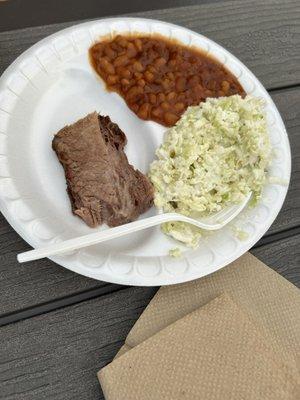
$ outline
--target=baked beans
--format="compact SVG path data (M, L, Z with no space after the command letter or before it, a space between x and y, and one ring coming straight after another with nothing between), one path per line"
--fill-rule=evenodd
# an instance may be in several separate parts
M124 36L119 35L114 38L101 41L93 45L90 49L90 57L93 67L104 81L108 90L117 92L122 96L131 110L140 118L144 120L153 120L165 126L173 126L189 105L197 105L208 97L214 97L229 96L235 94L245 95L245 92L235 76L228 71L219 61L198 49L185 46L176 41L167 39L160 36L136 36L132 35Z

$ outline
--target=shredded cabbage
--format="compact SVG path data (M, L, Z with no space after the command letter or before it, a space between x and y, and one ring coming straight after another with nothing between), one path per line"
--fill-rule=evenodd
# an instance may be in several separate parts
M254 205L260 199L262 188L266 181L266 172L271 156L271 149L263 106L263 100L250 96L243 98L238 95L228 97L216 98L210 98L198 106L189 107L175 126L167 131L165 141L156 151L157 158L150 166L150 177L155 189L155 205L166 212L171 212L175 211L195 218L207 216L212 213L219 211L230 203L240 203L251 191ZM162 231L191 247L197 247L201 234L201 230L185 223L179 222L169 222L162 226Z
M182 254L180 249L177 247L169 250L169 255L172 257L176 258L180 258Z

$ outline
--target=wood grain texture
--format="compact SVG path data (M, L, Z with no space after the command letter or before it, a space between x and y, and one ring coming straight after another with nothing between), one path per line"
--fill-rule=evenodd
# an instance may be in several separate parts
M124 291L53 312L18 323L9 325L0 329L0 399L10 400L75 399L81 400L102 399L101 393L96 375L97 370L110 361L121 345L132 326L155 292L153 288L129 288Z
M223 45L251 69L268 89L300 83L300 4L298 0L269 0L262 2L258 0L244 1L233 1L203 4L199 6L192 6L136 13L130 15L163 20L181 25L203 34ZM19 55L30 46L48 35L75 23L65 23L0 33L0 74Z
M14 231L0 213L0 315L9 312L19 309L26 308L35 304L53 300L90 289L107 285L107 283L101 282L81 276L70 271L62 267L47 259L40 260L26 264L19 264L16 259L17 254L24 251L29 248L28 244Z
M17 264L16 254L30 248L9 225L3 217L0 217L0 315L46 302L55 300L92 289L100 288L107 284L78 275L48 260L43 260L22 264ZM293 170L290 188L284 206L268 234L290 229L300 225L300 98L300 88L274 93L272 96L280 111L285 122L290 137L293 160ZM290 252L287 257L293 257Z
M283 120L286 126L290 142L292 158L292 169L290 185L285 202L277 218L269 230L267 234L273 233L293 228L300 225L300 87L271 94L272 97L281 114Z
M112 359L122 344L128 332L157 289L153 288L126 288L104 296L106 289L112 290L113 286L77 275L47 260L20 265L16 261L16 254L27 249L28 245L13 231L4 218L0 216L0 315L44 303L51 302L62 308L12 324L0 327L0 399L7 400L97 400L103 399L95 373ZM300 84L300 4L298 0L269 0L262 2L257 0L248 2L238 1L140 13L134 15L160 19L180 24L210 37L226 47L244 62L262 81L268 89ZM285 121L290 138L293 160L293 170L291 184L284 207L268 233L276 235L280 232L294 233L300 222L300 122L299 118L300 88L273 92L272 96ZM252 249L252 253L272 267L300 288L300 234ZM54 25L10 32L0 33L0 74L20 54L36 41L73 23ZM63 302L56 303L57 299L73 298L73 294L92 293L98 297L66 307L62 307Z
M122 344L128 332L142 311L155 293L156 289L152 288L127 288L117 293L84 302L14 324L7 325L0 329L0 399L7 400L40 400L44 399L59 400L98 400L103 399L95 373L103 366L110 362ZM298 270L300 259L300 235L269 245L264 246L253 251L256 256L270 265L281 274L299 286L300 282ZM294 257L287 257L288 252Z
M271 267L281 275L295 285L300 288L300 236L299 234L267 245L252 249L251 252L254 255L267 265Z
M44 25L62 22L73 21L77 19L100 18L108 15L150 10L174 7L178 7L205 3L214 1L215 2L221 0L150 0L143 2L139 0L132 0L125 2L118 0L85 0L83 5L82 0L66 0L54 1L26 0L26 8L22 0L0 0L0 30L3 31L40 25ZM19 12L22 8L22 13Z

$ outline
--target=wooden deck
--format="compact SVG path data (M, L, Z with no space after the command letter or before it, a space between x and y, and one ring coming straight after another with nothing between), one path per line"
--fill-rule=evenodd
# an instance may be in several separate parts
M47 260L37 261L21 265L16 262L16 254L29 248L1 215L0 220L0 399L11 400L71 399L90 400L103 399L96 375L97 370L112 359L124 340L126 335L157 289L128 287L104 283L77 275ZM300 288L300 6L298 1L258 1L222 1L187 7L145 12L132 15L159 19L179 24L203 34L223 45L249 67L266 87L279 109L286 125L291 145L293 170L290 187L283 209L270 229L251 252ZM66 23L0 33L0 75L19 54L42 38L74 23Z

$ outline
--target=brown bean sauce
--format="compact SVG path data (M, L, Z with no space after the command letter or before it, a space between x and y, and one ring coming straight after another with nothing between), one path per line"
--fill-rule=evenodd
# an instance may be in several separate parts
M245 95L245 92L235 76L228 71L221 63L201 50L183 45L176 41L167 39L160 36L142 36L134 35L122 36L118 35L114 38L101 41L93 45L90 49L90 57L93 67L104 81L108 90L117 92L123 97L130 108L140 118L146 120L152 120L166 126L173 126L189 105L197 105L208 97L214 97L229 96L235 94Z

